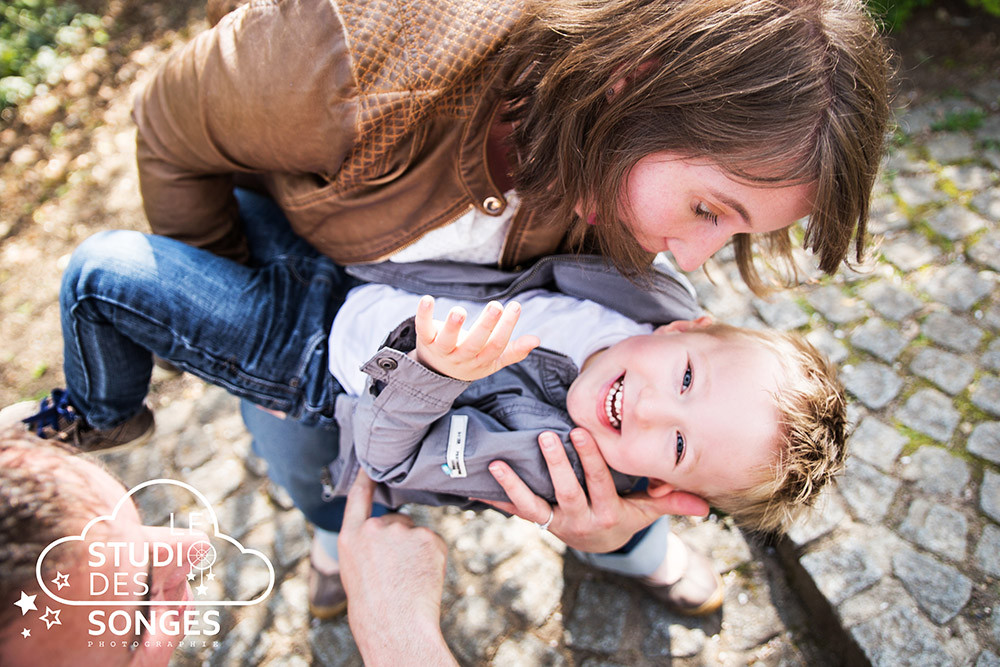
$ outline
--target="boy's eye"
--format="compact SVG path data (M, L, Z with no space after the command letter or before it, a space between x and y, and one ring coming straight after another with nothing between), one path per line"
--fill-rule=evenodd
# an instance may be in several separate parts
M676 438L676 458L675 465L679 465L683 458L685 451L685 443L684 436L678 431Z
M695 211L697 215L710 221L714 224L718 224L718 215L714 213L703 203L699 203L696 208Z
M682 393L688 389L692 383L693 375L690 363L688 363L686 367L682 381L682 387L681 389Z

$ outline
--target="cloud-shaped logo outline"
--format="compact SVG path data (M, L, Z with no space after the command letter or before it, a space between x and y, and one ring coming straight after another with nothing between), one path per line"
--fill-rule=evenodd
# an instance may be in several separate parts
M257 597L248 601L214 600L129 600L128 604L138 606L175 606L180 604L194 606L247 606L260 603L274 590L275 574L273 566L268 557L258 550L245 548L239 541L219 531L218 520L214 509L202 493L187 483L167 478L160 478L144 482L127 491L117 502L111 515L98 516L87 523L80 535L60 538L47 545L40 554L36 562L36 579L43 592L54 600L70 606L84 606L88 607L107 606L122 607L123 601L87 601L67 600L50 590L42 576L42 564L48 552L62 543L84 540L88 532L93 526L102 521L115 521L121 507L137 492L147 487L157 484L168 484L181 487L194 494L197 498L209 511L214 537L226 540L239 549L241 555L259 556L267 566L269 574L268 587Z

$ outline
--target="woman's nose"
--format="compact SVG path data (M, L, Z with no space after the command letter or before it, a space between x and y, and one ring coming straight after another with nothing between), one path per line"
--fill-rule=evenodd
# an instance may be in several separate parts
M678 266L682 271L689 272L701 267L712 255L724 246L732 235L714 228L710 231L703 229L692 238L683 241L670 249Z

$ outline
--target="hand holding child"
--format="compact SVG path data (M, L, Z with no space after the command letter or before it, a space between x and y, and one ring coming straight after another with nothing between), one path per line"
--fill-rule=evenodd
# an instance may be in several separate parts
M555 489L557 505L553 506L533 492L507 463L495 460L490 466L490 472L508 495L510 502L483 501L500 510L537 523L545 523L551 511L550 532L571 547L584 551L599 553L612 551L622 546L638 531L665 514L703 516L710 510L706 501L690 493L674 491L656 498L645 491L619 496L607 465L591 434L582 428L575 428L570 436L584 470L586 486L581 485L558 438L552 432L539 435L539 444Z
M490 302L468 332L461 330L467 316L463 308L453 308L444 322L433 319L434 297L424 296L419 303L415 320L417 338L416 357L420 363L443 375L466 381L482 379L507 366L523 360L539 343L537 336L529 335L521 336L511 343L510 338L520 314L520 305L514 301L504 307L497 302Z

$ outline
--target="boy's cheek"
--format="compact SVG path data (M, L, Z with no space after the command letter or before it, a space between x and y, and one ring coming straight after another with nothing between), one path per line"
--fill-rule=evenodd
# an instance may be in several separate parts
M579 411L577 407L579 400L578 396L579 392L579 376L570 386L567 393L566 406L567 411L575 424L580 425Z

